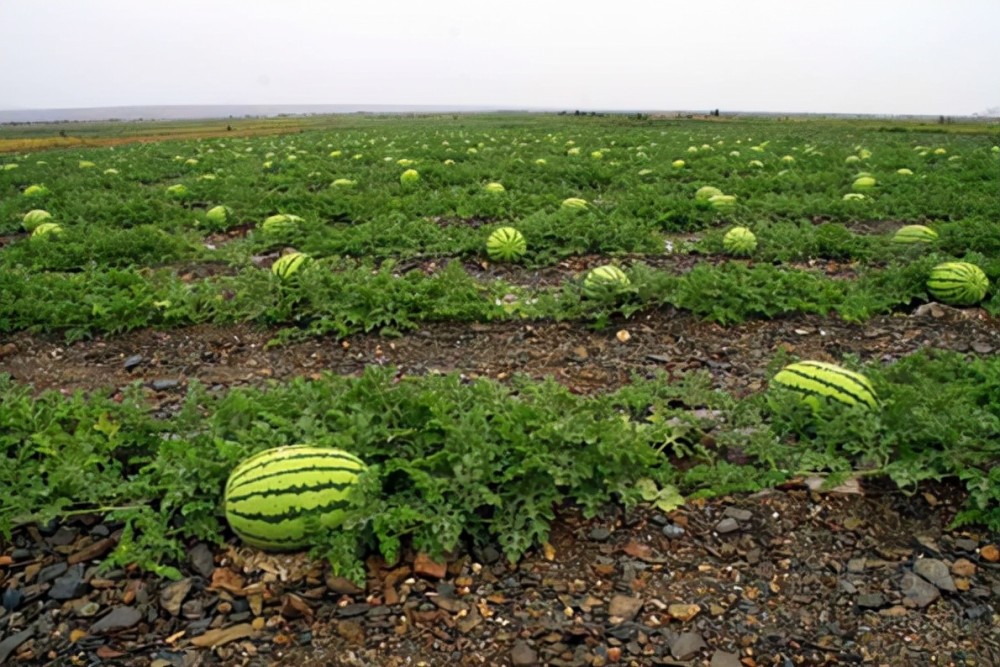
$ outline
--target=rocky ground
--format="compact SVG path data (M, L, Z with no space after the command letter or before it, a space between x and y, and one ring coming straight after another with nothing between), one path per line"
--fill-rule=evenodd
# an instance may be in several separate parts
M963 499L959 486L945 483L906 497L890 487L852 484L821 494L805 481L765 493L694 502L668 515L644 508L628 512L612 507L588 521L568 507L561 511L548 544L516 564L504 562L495 546L461 550L440 564L412 552L393 564L370 558L364 589L331 575L324 564L296 555L268 555L230 545L190 544L182 580L173 582L131 570L101 571L95 565L120 539L120 527L86 515L59 525L22 527L0 550L0 665L283 665L301 667L325 665L703 665L713 667L811 665L1000 666L1000 553L996 535L947 528ZM908 314L852 325L829 318L797 316L722 328L668 309L613 323L606 331L559 323L432 324L395 340L371 335L266 347L274 333L247 326L149 330L66 345L56 337L17 336L0 344L0 370L41 390L116 392L138 380L159 410L172 410L194 378L217 391L322 372L356 374L367 364L393 364L407 373L449 372L503 379L519 372L554 376L579 393L607 390L659 369L676 375L698 369L709 370L716 385L741 396L764 387L767 366L780 348L803 357L837 359L851 353L869 361L889 361L926 346L988 354L1000 349L1000 327L978 310L955 310L931 304Z

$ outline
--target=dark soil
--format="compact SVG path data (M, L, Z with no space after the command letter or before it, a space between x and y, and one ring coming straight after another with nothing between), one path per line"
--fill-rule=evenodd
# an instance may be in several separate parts
M761 494L692 502L670 515L647 509L625 512L611 506L591 521L564 507L553 526L549 544L514 565L503 560L494 544L459 550L440 565L412 552L392 564L369 558L366 589L358 591L303 554L268 555L234 543L218 547L192 543L180 583L130 570L102 572L95 565L120 539L120 526L85 516L60 525L20 528L10 544L0 544L0 665L278 665L304 667L327 665L691 665L721 667L808 665L1000 666L1000 553L995 535L947 528L965 498L958 484L929 485L910 497L880 485L849 484L822 495L805 481ZM578 324L506 322L483 324L434 323L395 339L363 334L340 341L321 339L267 347L276 332L247 326L202 326L165 331L145 330L66 345L59 338L20 334L0 344L0 371L39 389L115 393L140 381L160 410L172 410L194 379L217 391L327 372L356 375L368 364L394 365L407 375L457 371L469 377L553 376L578 393L607 391L661 369L674 376L706 369L717 386L741 396L764 389L768 366L779 349L807 358L835 360L851 353L866 361L887 362L927 346L987 355L1000 350L1000 325L981 311L930 305L911 313L854 324L802 315L723 328L670 309L644 313L596 332Z

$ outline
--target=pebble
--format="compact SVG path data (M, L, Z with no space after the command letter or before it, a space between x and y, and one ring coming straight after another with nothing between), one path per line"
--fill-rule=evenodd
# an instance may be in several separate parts
M869 609L876 609L885 605L885 599L883 595L878 593L874 594L863 594L858 597L857 602L858 607Z
M611 534L610 530L604 527L596 527L589 532L588 537L591 541L602 542L608 540Z
M707 647L700 634L692 632L686 632L680 634L670 645L670 650L673 657L677 660L683 661L692 659L699 651Z
M130 356L123 362L123 366L125 370L131 370L136 367L143 363L144 358L141 354L135 354Z
M151 382L152 389L156 391L162 391L175 388L180 385L180 380L176 379L156 379Z
M866 559L862 557L863 558L853 558L849 560L847 564L847 568L848 572L855 573L861 573L865 571L866 565Z
M668 606L667 613L673 618L682 622L686 622L692 619L701 611L701 607L696 604L671 604Z
M93 624L90 629L90 634L98 634L104 632L111 632L131 627L137 624L144 617L136 608L129 606L121 606L116 608Z
M609 616L618 617L627 620L631 620L636 616L643 606L643 599L622 595L616 595L611 598L608 609Z
M738 654L719 650L716 650L711 658L710 667L743 667Z
M671 539L676 539L682 537L685 533L685 529L681 527L674 524L670 524L663 527L662 532L663 535Z
M978 546L977 542L968 538L958 538L953 542L956 548L970 553L975 552Z
M517 640L511 651L511 663L516 667L527 667L538 664L538 655L536 651L528 645L526 641L522 640Z
M38 573L37 582L39 584L43 584L56 579L68 571L69 567L66 562L61 561L59 562L44 568Z
M914 573L922 577L939 589L950 592L956 592L957 589L946 564L939 560L931 558L925 558L916 561L913 569Z
M976 565L967 559L963 558L959 558L951 565L951 573L956 576L963 577L972 577L976 572Z
M359 616L366 614L371 606L366 603L353 603L337 609L337 616L344 618Z
M983 547L980 551L980 556L988 562L994 563L1000 561L1000 549L995 545L991 544Z
M84 570L82 565L76 565L68 570L66 573L56 579L48 592L48 596L55 600L70 600L81 596L87 591L88 585L83 579Z
M727 517L718 522L715 527L716 531L721 534L727 534L739 530L739 524L737 520L731 517Z
M24 596L17 588L9 587L4 590L2 597L2 606L6 611L11 612L17 609L24 599Z
M907 572L903 575L900 586L901 592L914 604L918 607L926 607L940 597L940 591L934 586L915 574Z
M751 511L734 507L727 507L723 514L724 517L728 517L742 522L749 521L752 517L752 513Z
M419 552L414 560L413 569L415 574L431 578L442 579L447 575L447 564L443 562L437 562L431 559L429 555L423 552Z
M214 560L212 552L209 546L204 543L199 542L190 551L188 557L189 562L193 570L206 579L210 579L215 568Z
M192 578L185 578L165 586L160 593L160 601L161 607L173 616L178 616L185 598L191 590L194 582Z
M498 549L492 545L487 545L473 550L473 554L476 559L483 564L487 565L491 565L499 561L502 555Z
M7 637L2 641L0 641L0 664L5 664L9 655L25 642L33 637L35 629L30 627L27 629Z

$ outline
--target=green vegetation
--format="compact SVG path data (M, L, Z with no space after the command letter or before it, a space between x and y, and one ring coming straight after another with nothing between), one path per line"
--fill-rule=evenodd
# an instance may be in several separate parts
M997 127L858 122L699 121L513 116L415 118L353 118L280 125L297 134L213 137L3 155L0 159L0 336L29 331L75 340L143 328L250 322L280 329L275 344L300 336L397 335L431 321L556 320L597 327L669 305L723 325L804 312L858 322L929 302L928 277L938 264L964 261L979 268L988 282L980 309L1000 316L1000 160ZM155 418L136 387L120 403L100 396L43 394L0 374L0 535L27 521L48 521L76 513L98 513L126 523L125 536L108 564L139 563L169 576L187 538L222 541L221 491L228 473L244 457L271 446L298 443L343 447L367 462L344 531L318 539L317 549L347 574L359 575L359 549L377 549L391 559L406 541L436 554L462 543L498 542L511 559L545 539L556 507L572 502L592 514L606 502L654 500L665 510L687 497L761 489L805 473L885 475L909 492L925 479L959 478L970 492L958 522L1000 528L1000 365L997 358L927 352L883 366L837 360L872 379L880 407L805 405L779 388L738 399L714 389L708 376L637 378L623 389L580 398L552 381L466 382L458 377L397 377L391 369L369 369L361 378L326 377L213 395L194 382L181 410ZM62 232L31 236L24 228L26 212L45 209ZM916 244L893 241L897 229L918 224L929 228ZM742 245L723 240L733 227L746 228ZM270 268L282 254L293 266ZM793 359L775 358L773 372Z

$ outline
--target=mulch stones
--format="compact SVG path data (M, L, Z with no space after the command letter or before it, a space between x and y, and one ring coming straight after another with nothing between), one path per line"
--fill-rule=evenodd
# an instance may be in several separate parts
M440 561L425 554L408 554L394 564L370 556L365 587L359 587L303 554L269 554L230 545L192 544L180 581L165 580L133 569L104 571L96 564L120 538L119 528L84 517L60 526L19 528L0 556L0 664L105 664L189 667L196 665L551 665L559 667L600 667L604 665L707 665L718 667L781 665L1000 665L1000 642L993 630L1000 621L1000 566L995 562L996 536L946 529L961 498L957 487L935 489L934 503L876 489L867 494L817 494L802 484L747 497L697 501L668 515L644 508L628 511L612 508L591 521L568 509L561 512L545 547L510 565L494 546L457 552Z

